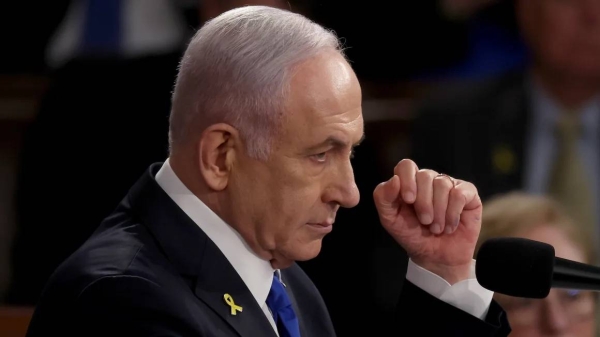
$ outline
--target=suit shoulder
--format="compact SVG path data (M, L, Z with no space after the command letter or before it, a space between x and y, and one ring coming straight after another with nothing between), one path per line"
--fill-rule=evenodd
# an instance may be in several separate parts
M306 327L307 325L309 331L319 331L321 336L335 336L336 334L326 305L320 293L308 276L295 262L292 266L282 271L282 275L283 281L290 289L300 310L300 319Z
M118 274L120 275L113 275L103 276L94 280L85 286L78 295L76 300L79 304L78 307L91 306L93 307L100 303L110 304L109 307L119 307L119 302L128 303L133 303L145 298L144 303L148 302L152 305L158 305L160 308L159 302L165 302L169 297L162 289L161 285L152 280L136 275Z
M153 270L160 265L160 260L164 259L159 252L150 234L141 223L137 222L124 212L113 214L104 221L98 229L84 244L59 266L48 282L46 292L53 291L65 294L69 293L73 296L77 296L82 290L97 280L105 277L121 275L136 276L155 281L156 274Z
M190 305L185 298L172 293L167 289L152 281L138 275L110 275L98 278L87 285L74 300L66 303L63 298L58 298L53 302L47 301L40 303L37 307L29 327L28 336L44 336L55 333L65 336L78 336L82 335L91 336L142 336L150 335L173 336L183 336L204 335L195 330L201 328L194 325L194 321L180 309L186 308ZM195 316L197 320L208 321L203 312Z
M303 271L301 267L294 263L293 265L282 272L282 278L285 284L289 284L299 303L311 303L326 311L326 305L319 291L307 274Z

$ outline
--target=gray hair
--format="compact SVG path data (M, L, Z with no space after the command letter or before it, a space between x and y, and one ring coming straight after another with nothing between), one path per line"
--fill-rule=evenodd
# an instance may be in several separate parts
M184 140L192 130L198 132L215 123L227 123L239 130L249 155L258 159L267 159L270 153L274 137L278 130L284 111L284 101L289 91L289 84L293 67L327 49L337 50L343 55L341 44L335 34L301 15L287 11L265 6L245 6L228 11L207 22L192 38L180 63L172 99L169 134L170 148Z

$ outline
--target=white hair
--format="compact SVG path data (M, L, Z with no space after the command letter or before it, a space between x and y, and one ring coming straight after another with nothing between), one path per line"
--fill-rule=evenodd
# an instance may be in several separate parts
M231 125L239 131L249 155L258 159L268 159L274 137L278 130L284 111L284 101L289 91L290 78L293 67L327 49L337 50L343 55L342 47L336 35L301 15L287 11L265 6L245 6L228 11L207 22L192 38L181 61L173 94L169 133L170 148L187 138L190 132L200 132L210 125L223 122Z

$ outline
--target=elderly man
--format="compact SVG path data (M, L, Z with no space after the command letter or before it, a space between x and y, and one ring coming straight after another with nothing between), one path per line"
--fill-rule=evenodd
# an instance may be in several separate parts
M193 38L181 62L174 92L170 123L170 156L165 163L152 165L117 208L82 247L58 268L47 286L30 325L28 336L54 335L69 336L335 336L329 314L316 288L294 261L313 259L320 251L322 238L331 231L339 207L353 207L360 201L349 159L363 136L360 87L333 34L300 15L268 7L243 7L224 13L203 26ZM382 224L412 258L408 276L388 326L395 335L417 331L419 335L504 336L509 331L502 309L491 301L492 293L479 287L472 274L472 257L479 232L482 206L474 185L428 170L420 170L410 159L399 162L392 177L377 187L373 194ZM437 289L448 287L445 298L431 288L437 282ZM367 312L370 308L350 308Z

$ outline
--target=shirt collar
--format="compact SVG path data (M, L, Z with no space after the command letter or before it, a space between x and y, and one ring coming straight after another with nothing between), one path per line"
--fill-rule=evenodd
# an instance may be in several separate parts
M274 270L269 261L262 259L253 252L237 231L227 224L215 213L190 191L177 176L170 166L169 159L167 159L155 177L157 183L169 196L200 228L215 244L225 256L237 272L261 307L265 303L273 280Z
M547 130L552 130L562 112L562 108L559 103L555 101L541 85L531 76L529 79L529 85L531 92L534 127L538 127ZM598 129L600 125L600 98L597 94L580 108L580 117L583 128L584 135L589 137L597 135Z

